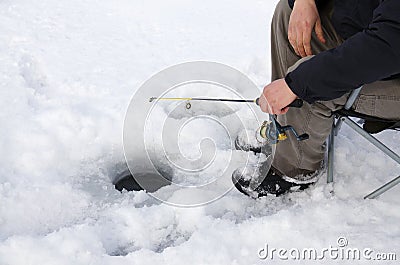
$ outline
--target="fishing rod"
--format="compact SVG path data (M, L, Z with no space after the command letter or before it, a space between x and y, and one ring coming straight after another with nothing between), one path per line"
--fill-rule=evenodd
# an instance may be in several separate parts
M259 106L259 98L253 99L237 99L217 98L201 98L193 97L195 98L183 97L179 97L163 98L151 97L148 102L152 102L155 100L160 100L181 101L217 101L222 102L243 103L254 103ZM303 103L304 102L300 99L296 99L290 104L286 107L294 107L298 108L302 107ZM191 105L190 106L188 109L190 109Z
M282 126L276 119L275 115L270 115L271 122L264 121L260 127L258 133L263 139L267 139L270 143L275 144L279 142L287 139L286 131L291 131L298 141L301 141L309 139L309 135L305 133L300 135L297 132L291 125ZM208 101L221 102L244 103L254 103L259 106L259 98L253 99L238 99L218 98L188 97L177 97L163 98L151 97L148 102L154 102L155 100L178 101L187 101L186 105L186 109L190 109L191 105L190 101ZM296 99L286 107L302 108L303 104L303 100L299 99ZM275 125L275 131L271 125L272 121Z
M256 103L258 106L258 99L254 100L246 99L236 99L216 98L171 98L160 98L152 97L148 100L151 102L153 102L155 100L161 100L180 101L187 101L186 105L186 109L190 109L191 107L191 103L188 101L212 101L225 102L244 103Z

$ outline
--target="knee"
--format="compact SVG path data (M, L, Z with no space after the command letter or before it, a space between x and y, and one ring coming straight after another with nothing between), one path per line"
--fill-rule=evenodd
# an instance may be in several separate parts
M284 28L287 33L287 26L289 23L289 21L292 10L289 5L287 0L280 0L277 5L275 9L272 21L272 29L276 31L280 31Z
M316 55L312 55L310 56L304 57L300 59L293 65L289 67L287 73L285 74L287 74L295 70L298 66L304 62L308 61L309 60L315 56Z

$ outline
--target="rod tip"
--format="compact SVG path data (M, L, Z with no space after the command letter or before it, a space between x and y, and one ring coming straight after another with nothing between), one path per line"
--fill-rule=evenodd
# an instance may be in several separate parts
M151 97L149 100L149 102L153 102L156 98L157 97Z

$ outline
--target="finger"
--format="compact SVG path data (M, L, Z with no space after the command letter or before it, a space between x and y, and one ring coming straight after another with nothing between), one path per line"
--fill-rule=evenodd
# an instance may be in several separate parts
M266 105L266 110L264 112L271 114L275 113L274 112L273 107L268 101Z
M272 102L270 102L271 100L271 85L273 84L270 84L264 87L263 92L260 98L260 105L261 109L263 112L272 114Z
M304 49L303 40L303 35L302 31L298 31L297 34L296 42L298 51L300 56L303 57L307 56L306 55L306 53Z
M295 37L296 37L294 33L294 28L292 23L290 19L289 23L288 32L288 39L290 44L295 52L297 53L296 50L296 42Z
M289 108L290 107L286 107L281 110L281 114L286 114L288 112Z
M267 101L265 96L263 95L265 94L261 94L259 102L259 105L261 109L263 112L267 112Z
M280 115L286 113L287 111L285 113L285 109L288 109L288 107L283 106L280 104L275 104L274 107L274 114Z
M266 102L262 105L262 109L261 110L266 113L270 113L270 109L268 103Z
M296 41L295 36L294 38L292 33L288 35L288 39L290 44L297 55L299 55L298 53Z
M292 38L291 39L290 37L289 42L293 49L296 54L298 55L297 47L296 40Z
M279 108L274 107L273 110L273 114L277 115L281 115L282 114L282 110Z
M298 49L297 42L298 41L294 40L292 46L294 50L294 52L297 54L295 55L301 56Z
M317 37L322 43L326 43L326 41L324 37L322 26L321 20L319 19L318 19L315 26L315 32L317 36Z
M296 31L295 40L295 50L297 55L300 56L301 56L299 49L299 41L297 37L297 36L298 35Z
M279 105L278 102L275 101L271 102L270 103L269 108L270 106L269 112L272 114L278 114L276 115L280 114L281 110Z
M303 43L305 52L307 56L313 55L312 54L311 43L311 39L312 29L310 28L309 27L305 33L304 31L303 38Z
M297 33L296 24L292 25L294 26L290 26L290 31L288 36L289 40L290 43L295 53L299 56L300 56L299 51L297 45Z
M265 110L264 112L271 114L273 114L273 106L269 103L271 102L266 101Z

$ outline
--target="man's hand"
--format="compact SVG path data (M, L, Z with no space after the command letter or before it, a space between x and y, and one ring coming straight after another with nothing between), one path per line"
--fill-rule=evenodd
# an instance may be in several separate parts
M288 37L290 43L297 55L304 57L312 55L311 45L311 41L312 31L314 27L317 36L319 40L323 43L327 42L326 41L323 35L322 25L321 22L317 7L316 8L315 0L296 0L290 18L289 22Z
M285 114L289 109L287 106L294 101L297 97L291 90L286 83L284 79L280 79L273 82L265 87L259 101L260 108L265 112L272 114Z

